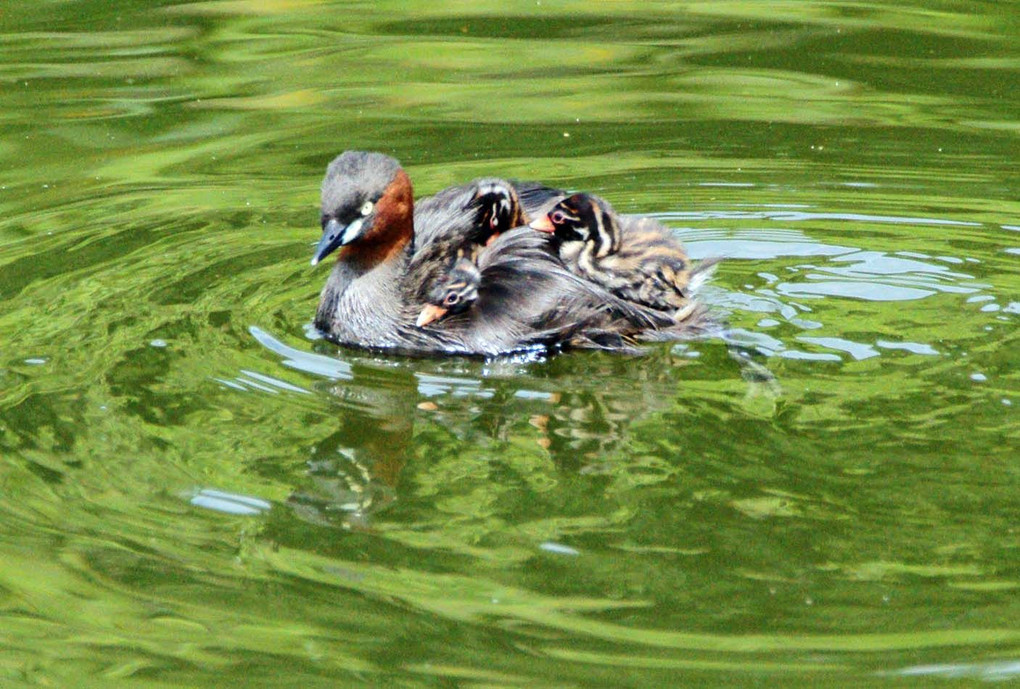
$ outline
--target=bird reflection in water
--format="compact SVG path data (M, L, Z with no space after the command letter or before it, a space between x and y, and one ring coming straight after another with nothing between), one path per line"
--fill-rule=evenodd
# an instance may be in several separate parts
M372 517L395 502L406 465L418 462L424 467L452 453L498 460L505 449L533 444L534 451L547 459L551 472L603 473L627 455L625 446L636 423L672 409L692 382L687 365L695 361L686 345L650 349L641 357L597 353L557 357L503 357L487 360L457 358L441 360L379 358L369 353L338 350L322 341L316 354L287 346L265 331L253 328L253 334L261 344L281 357L283 364L320 377L315 388L336 407L327 423L331 431L314 444L305 477L287 500L295 515L309 523L353 530L370 529ZM772 374L753 360L749 351L732 342L722 347L707 345L699 355L700 369L728 379L735 375L734 362L748 384L748 392L763 387L774 400L779 390ZM325 398L316 407L329 406Z
M304 484L293 492L287 502L299 518L315 524L358 530L369 528L371 516L393 503L401 471L413 450L412 440L416 383L410 372L398 369L382 371L354 366L351 379L332 382L325 389L341 401L342 407L337 414L338 429L315 444Z

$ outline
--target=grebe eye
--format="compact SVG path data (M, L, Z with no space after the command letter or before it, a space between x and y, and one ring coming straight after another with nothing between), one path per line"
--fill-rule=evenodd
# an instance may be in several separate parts
M360 210L362 217L367 216L373 211L374 205L372 201L366 201L363 205Z
M455 293L452 293L447 295L444 301L447 306L451 306L456 305L459 301L459 295Z
M561 211L554 211L550 216L550 221L554 224L558 225L563 224L566 220L565 214Z

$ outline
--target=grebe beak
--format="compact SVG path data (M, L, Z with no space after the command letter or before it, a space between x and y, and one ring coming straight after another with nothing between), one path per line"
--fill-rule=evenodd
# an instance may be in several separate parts
M345 226L340 224L335 218L330 218L323 229L323 234L311 260L311 265L314 266L324 258L338 248L354 241L361 233L364 218L359 218Z

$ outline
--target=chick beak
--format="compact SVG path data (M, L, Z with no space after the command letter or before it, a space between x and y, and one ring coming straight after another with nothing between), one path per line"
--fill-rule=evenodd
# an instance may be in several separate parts
M448 312L445 308L431 304L427 304L422 310L418 316L416 322L417 327L422 328L444 316Z
M550 220L548 215L545 215L528 224L530 228L545 233L552 233L555 231L555 227Z

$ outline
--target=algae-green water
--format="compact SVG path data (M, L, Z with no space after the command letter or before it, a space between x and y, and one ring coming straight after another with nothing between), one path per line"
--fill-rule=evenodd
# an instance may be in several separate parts
M6 2L0 19L0 686L337 687L963 686L1020 679L1020 63L1020 5L1014 2L379 2ZM348 148L384 151L402 161L421 195L484 175L531 179L605 195L620 211L653 215L671 227L697 258L724 258L704 298L726 324L725 334L628 356L581 352L526 359L402 358L340 348L316 337L310 323L328 267L310 268L321 176L330 158Z

